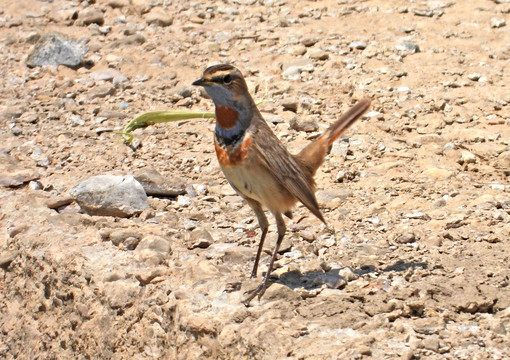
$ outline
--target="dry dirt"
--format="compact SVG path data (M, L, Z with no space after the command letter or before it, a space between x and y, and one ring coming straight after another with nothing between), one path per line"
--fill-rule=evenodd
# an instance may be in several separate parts
M504 0L408 1L342 1L238 0L226 1L138 0L56 1L19 0L0 3L0 176L4 185L0 190L0 358L13 359L502 359L510 357L510 127L510 3ZM260 233L252 210L229 187L218 167L212 144L214 121L199 119L135 130L134 147L125 146L111 130L119 130L136 115L151 110L177 109L212 110L212 102L190 85L207 65L231 61L244 72L255 100L268 100L259 106L280 138L293 152L298 150L362 96L373 97L372 111L337 142L317 175L318 195L329 230L300 205L293 221L288 220L288 234L277 264L275 281L260 302L242 306L243 293L261 281L248 279ZM151 208L132 218L88 216L75 204L57 204L75 184L98 174L133 174L152 167L169 179L184 179L188 192L176 198L150 198ZM64 66L28 67L25 60L40 36L56 31L78 40L87 39L86 65L73 70ZM318 131L300 131L288 125L296 118L318 124ZM264 273L276 232L272 218L269 239L260 269Z

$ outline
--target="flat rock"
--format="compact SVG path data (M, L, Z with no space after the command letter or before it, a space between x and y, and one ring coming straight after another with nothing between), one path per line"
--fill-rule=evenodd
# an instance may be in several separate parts
M235 246L226 248L224 253L223 260L225 263L240 264L244 264L251 261L254 257L256 253L256 249L248 247L242 246Z
M88 179L81 183L76 185L70 190L69 194L80 206L85 212L91 215L128 217L138 214L150 206L147 196L141 184L131 175L120 176L112 175L99 175Z
M275 124L282 123L285 121L282 116L274 114L268 113L262 113L263 118L269 123Z
M130 35L124 36L119 39L112 42L108 45L108 48L114 49L125 46L139 45L145 43L146 39L143 35L139 34L132 34L134 35Z
M152 196L168 196L173 197L185 194L186 192L186 185L185 180L175 176L169 177L165 177L156 170L151 168L146 168L134 174L135 179L141 184L147 195Z
M351 192L347 190L318 190L316 193L317 200L322 207L330 209L334 209L338 207L344 201L348 198L352 196Z
M91 76L94 80L106 81L110 81L114 83L114 84L118 84L129 81L128 80L128 78L119 71L115 69L105 69L101 70L98 70L92 73Z
M63 195L53 196L49 198L45 201L46 206L51 209L56 209L70 204L74 201L72 197L68 194L61 194Z
M306 38L301 41L301 43L306 47L310 47L316 44L319 40L318 38Z
M301 56L305 54L306 54L307 50L305 46L300 44L299 45L293 46L288 49L289 54L296 56Z
M91 8L79 12L78 19L76 23L76 25L83 26L87 26L91 24L96 24L100 26L104 25L104 18L102 10Z
M58 33L51 33L42 37L29 55L27 61L27 65L30 67L42 66L63 65L73 68L77 68L82 64L84 56L87 51L85 44Z
M168 14L162 10L156 9L152 9L145 17L145 19L146 23L150 25L153 24L158 26L165 27L172 25L173 21L173 18Z
M440 179L446 179L450 178L456 174L452 171L447 169L438 168L434 167L433 168L429 168L425 170L421 173L421 177L427 178L435 180Z
M87 99L90 100L97 98L104 98L108 96L113 95L115 92L115 87L110 84L106 84L108 85L96 86L90 90L87 94Z
M0 157L0 186L7 187L16 187L29 182L40 178L39 173L34 169L22 168L20 164L17 160L10 156L2 154Z
M327 52L320 49L314 49L309 51L308 55L311 59L320 60L326 60L329 58L329 54Z
M136 249L136 251L142 251L147 249L155 251L163 254L167 254L171 253L171 249L170 242L165 238L160 236L154 235L147 235L141 240Z
M0 173L0 186L7 187L16 187L36 179L39 179L39 174L35 170L25 169L13 169L12 171Z

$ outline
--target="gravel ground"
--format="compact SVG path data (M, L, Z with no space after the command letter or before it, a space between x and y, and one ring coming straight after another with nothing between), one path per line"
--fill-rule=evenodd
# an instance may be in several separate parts
M0 265L0 357L7 359L504 359L510 357L510 195L510 2L506 0L421 1L373 0L314 1L242 0L223 1L141 0L51 1L21 0L0 4ZM132 147L124 145L116 133L136 115L153 110L213 110L212 102L191 85L207 65L224 62L234 63L245 75L254 98L280 140L296 153L364 95L373 98L372 110L335 144L317 175L317 196L329 227L325 227L302 206L298 206L276 265L275 280L260 302L246 308L240 301L261 279L248 279L260 234L254 213L230 187L219 170L212 143L214 120L197 119L136 130ZM142 209L129 214L89 215L69 195L72 187L96 175L132 175L136 178L157 178L173 194L147 196ZM265 271L277 232L272 220L260 270Z

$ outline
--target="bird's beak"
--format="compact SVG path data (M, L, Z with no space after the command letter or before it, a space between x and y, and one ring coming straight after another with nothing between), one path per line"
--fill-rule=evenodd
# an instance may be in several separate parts
M205 86L211 84L211 82L209 80L202 78L200 79L199 79L193 82L192 85L197 86Z

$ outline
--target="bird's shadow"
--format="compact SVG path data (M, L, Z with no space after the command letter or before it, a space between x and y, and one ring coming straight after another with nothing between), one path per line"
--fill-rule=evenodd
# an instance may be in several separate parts
M326 271L313 271L301 273L300 271L295 270L282 274L275 282L286 286L292 289L303 288L306 290L312 290L317 289L325 285L331 288L342 289L347 284L348 280L341 275L342 269L337 268ZM402 272L411 269L415 269L417 268L424 269L428 268L426 263L397 261L395 264L379 269L372 265L363 265L355 269L349 268L356 277L370 273L389 272Z

